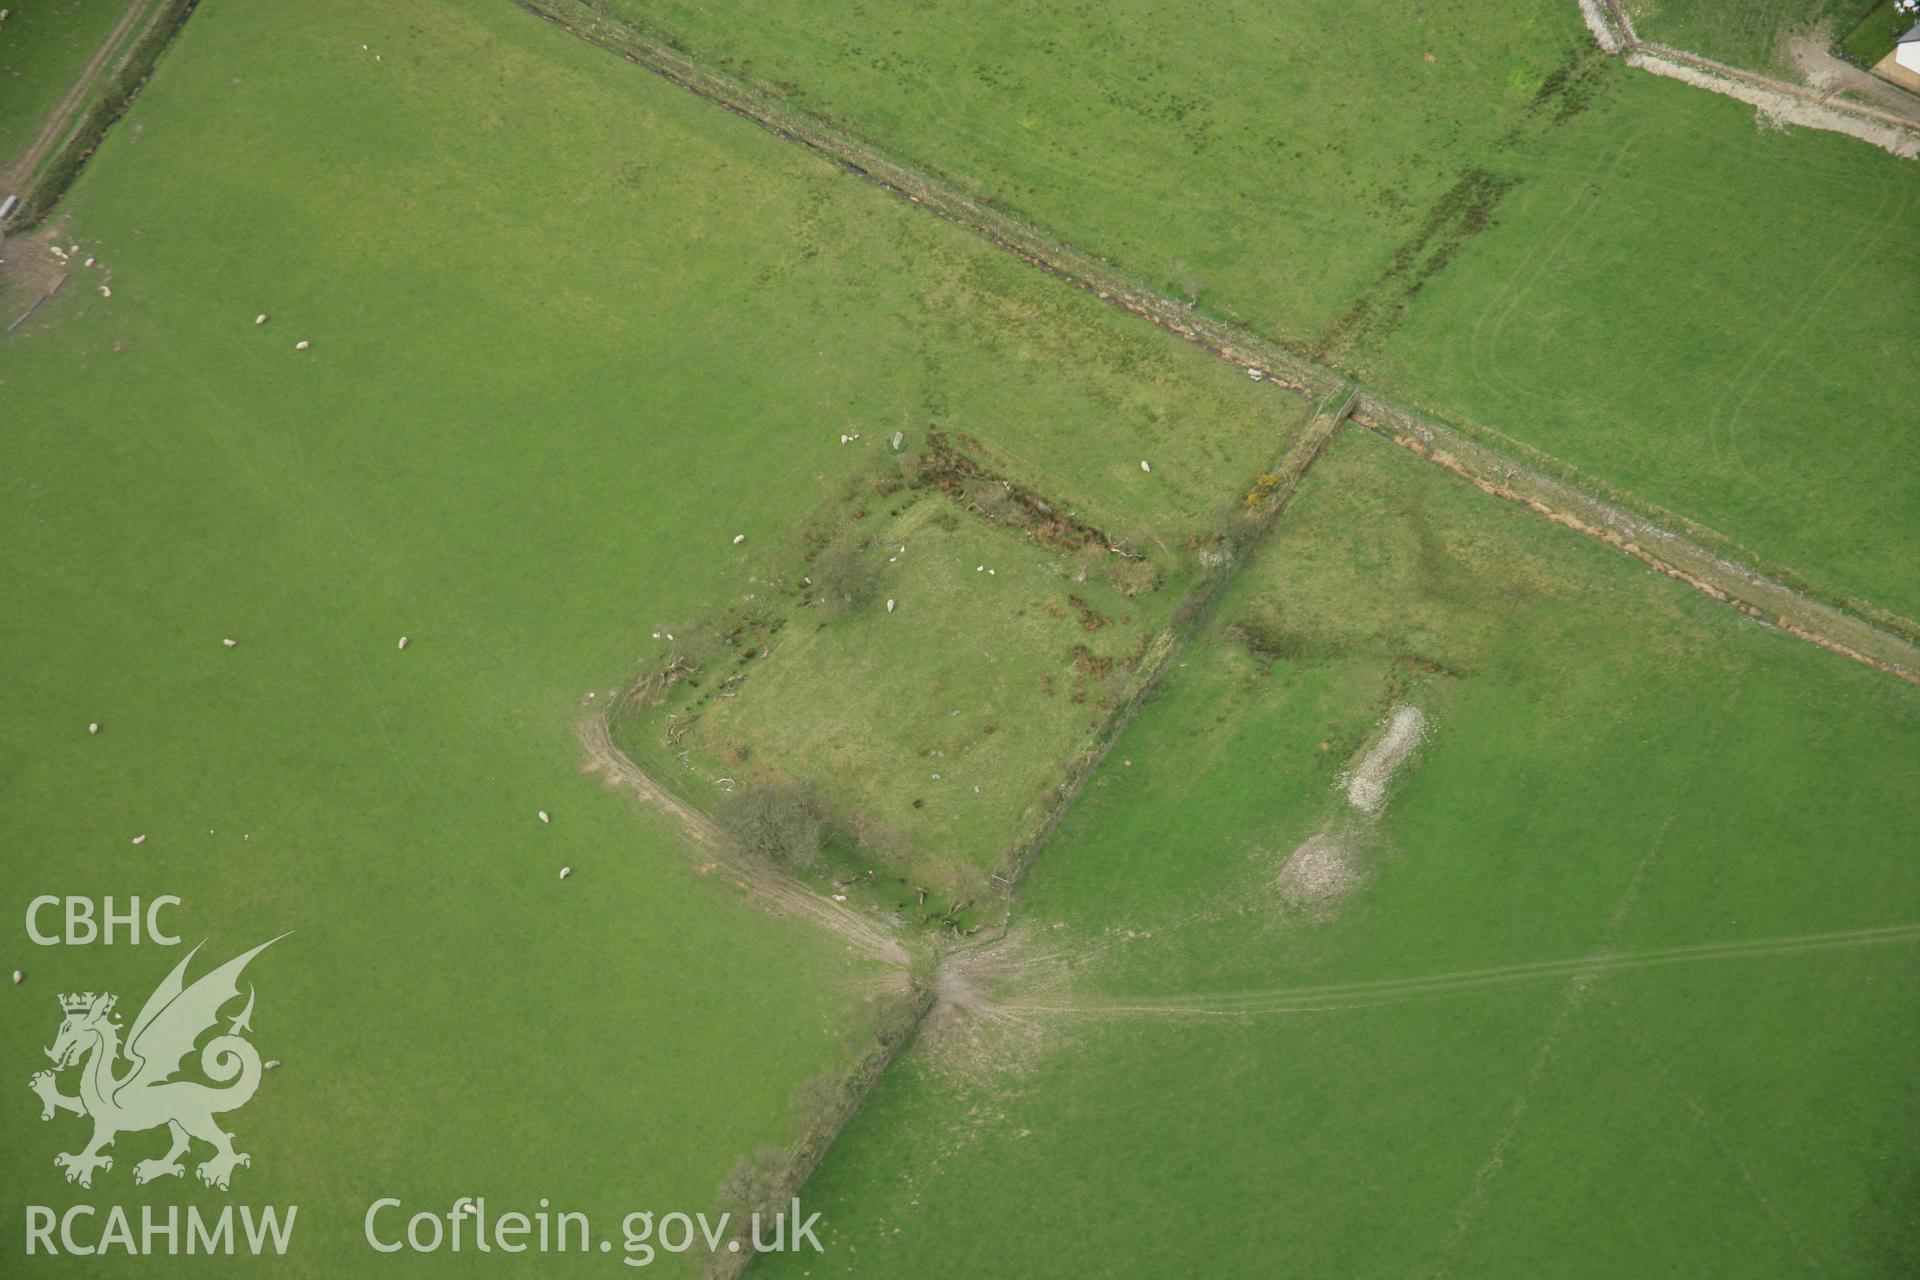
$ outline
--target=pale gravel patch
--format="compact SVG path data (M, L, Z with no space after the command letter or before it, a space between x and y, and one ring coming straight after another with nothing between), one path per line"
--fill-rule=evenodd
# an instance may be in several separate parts
M1352 771L1347 780L1347 797L1352 807L1370 815L1377 814L1384 806L1387 787L1396 769L1419 744L1425 733L1428 718L1417 706L1403 704L1394 708L1387 730L1359 766Z
M1603 6L1603 0L1579 0L1579 6L1588 29L1601 49L1610 54L1619 54L1623 47L1620 36Z
M1336 837L1324 832L1302 843L1288 859L1275 881L1276 886L1289 903L1300 907L1336 900L1358 888L1363 877L1352 862L1349 850Z
M1801 100L1789 94L1777 92L1642 52L1629 53L1625 60L1630 66L1729 97L1755 107L1761 127L1779 127L1793 125L1840 133L1864 141L1902 158L1920 156L1920 135L1863 119L1846 111Z

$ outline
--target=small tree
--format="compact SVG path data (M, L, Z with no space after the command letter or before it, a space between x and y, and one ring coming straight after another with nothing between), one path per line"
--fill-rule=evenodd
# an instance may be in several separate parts
M1131 597L1151 592L1158 587L1160 580L1159 571L1151 562L1143 558L1129 558L1112 556L1107 567L1109 579L1116 590L1123 596Z
M770 1213L781 1207L793 1173L792 1157L786 1149L768 1146L760 1148L754 1155L740 1157L721 1184L718 1194L720 1206L743 1218L757 1212Z
M1075 583L1085 583L1094 575L1104 570L1114 557L1105 547L1089 540L1073 550L1071 558L1070 575Z
M720 821L749 855L780 866L805 870L818 860L825 824L823 810L811 787L804 783L753 784L729 798L719 811Z

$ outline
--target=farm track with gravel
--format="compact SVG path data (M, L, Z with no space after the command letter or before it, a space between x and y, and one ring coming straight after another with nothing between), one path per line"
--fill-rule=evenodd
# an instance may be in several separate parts
M779 913L807 919L842 938L857 955L889 965L906 966L911 958L904 944L865 917L813 889L796 878L758 864L740 854L729 837L713 820L686 804L641 769L613 744L604 713L595 713L582 720L577 734L586 757L585 771L598 774L608 786L625 788L672 819L690 840L713 854L714 863L732 882Z
M75 121L126 49L131 46L130 33L144 21L153 21L156 6L149 0L131 5L102 42L73 85L49 115L44 125L22 151L0 170L0 196L18 192L52 151L65 140Z

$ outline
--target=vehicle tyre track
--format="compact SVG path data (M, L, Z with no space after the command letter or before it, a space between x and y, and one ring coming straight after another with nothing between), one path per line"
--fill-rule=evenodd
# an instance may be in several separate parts
M614 744L605 712L596 712L582 719L576 732L586 757L583 771L598 774L608 786L625 788L672 819L691 840L713 853L713 866L736 885L782 914L809 920L841 937L856 954L885 964L905 968L911 957L903 943L860 913L816 891L792 875L761 865L746 856L719 824L680 799L645 772Z
M1261 991L1138 997L1089 997L1068 1001L1005 1001L1002 1006L1015 1013L1102 1016L1242 1017L1256 1015L1322 1012L1368 1007L1411 999L1446 996L1541 980L1585 978L1607 973L1715 961L1728 961L1920 942L1920 922L1839 931L1695 945L1625 953L1602 952L1579 958L1525 962L1409 978L1277 988Z

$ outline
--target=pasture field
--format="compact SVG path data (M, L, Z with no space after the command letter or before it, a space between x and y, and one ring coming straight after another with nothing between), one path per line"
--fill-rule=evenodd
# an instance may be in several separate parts
M1057 794L1070 759L1102 729L1132 675L1216 554L1222 516L1276 458L1308 413L1304 401L1266 391L1194 352L1173 348L1191 380L1161 385L1166 400L1152 415L1170 428L1147 446L1155 459L1084 467L1086 498L1071 466L1038 474L1008 461L1009 450L939 432L909 443L821 515L786 572L767 572L728 619L665 625L656 637L667 657L616 721L615 738L636 761L697 806L723 810L728 796L753 785L807 783L830 814L829 869L841 888L870 869L854 892L863 904L908 921L927 915L912 886L940 889L946 903L983 901L994 866ZM1059 407L1035 408L1066 371L1048 364L1006 376L970 408L996 440L1034 456L1052 439L1113 454L1112 407L1135 393L1122 364L1088 376ZM1145 346L1164 345L1159 335L1135 325ZM859 580L855 599L843 584L849 572Z
M748 785L808 783L833 817L830 866L842 881L875 864L887 867L885 907L905 912L911 882L939 887L946 902L981 901L995 862L1081 742L1097 731L1109 711L1109 689L1126 678L1177 596L1172 590L1130 600L1096 577L1073 583L1077 558L1035 546L1011 531L963 523L941 498L922 498L879 532L865 558L884 565L869 596L850 614L825 621L810 603L774 614L720 656L737 659L731 668L702 662L708 677L677 682L662 701L628 718L615 735L631 757L693 801L711 807Z
M504 4L446 0L401 9L348 0L289 9L205 0L68 198L48 238L12 237L6 252L44 254L53 237L96 259L0 348L8 714L0 723L6 882L21 893L181 895L181 931L221 958L291 928L256 965L262 1055L285 1061L235 1124L255 1161L235 1177L248 1202L302 1206L289 1275L355 1275L366 1265L359 1216L381 1194L439 1210L475 1191L523 1209L544 1196L611 1226L628 1209L704 1208L739 1155L795 1136L795 1085L843 1073L890 1011L894 982L807 921L768 914L696 870L679 830L580 771L579 718L630 678L662 619L712 617L798 553L800 529L880 462L892 430L962 429L1130 531L1185 533L1277 453L1298 420L1290 401L1069 291L729 116ZM176 953L27 949L15 925L17 1043L51 1041L60 990L113 988L136 1002ZM75 1142L76 1121L9 1123L0 1247L18 1257L22 1206L117 1198L154 1135L125 1139L90 1191L63 1184L50 1156ZM469 1257L409 1257L407 1274L452 1273ZM143 1190L163 1203L208 1197L192 1180ZM208 1274L202 1259L153 1260L150 1274Z
M1375 376L1445 415L1497 429L1744 542L1837 594L1920 618L1920 583L1903 567L1920 555L1920 472L1895 462L1920 450L1920 421L1908 408L1920 390L1903 351L1902 318L1920 313L1920 249L1910 232L1920 214L1920 167L1835 134L1756 132L1746 106L1649 76L1626 76L1591 110L1535 144L1516 144L1511 161L1525 175L1502 205L1500 230L1473 240L1423 292L1373 365Z
M647 30L837 123L889 153L1021 215L1172 294L1369 381L1388 393L1572 462L1595 483L1707 525L1732 543L1729 550L1865 610L1920 615L1912 577L1899 569L1920 547L1910 469L1876 464L1913 448L1908 406L1920 392L1913 361L1890 353L1913 313L1913 221L1920 169L1849 138L1757 126L1752 109L1626 68L1595 49L1573 2L1518 7L1459 0L1413 12L1392 4L1105 5L1073 12L1014 5L960 8L832 2L753 15L675 0L613 0ZM1526 398L1463 367L1462 352L1491 288L1511 308L1510 276L1528 256L1554 259L1558 277L1522 292L1552 307L1515 311L1514 341L1530 349Z
M621 1258L376 1257L361 1235L368 1205L580 1209L615 1250L622 1216L774 1199L742 1170L803 1172L827 1253L760 1259L769 1275L1909 1275L1918 1269L1914 984L1920 977L1920 690L1780 632L1420 459L1309 404L505 0L321 0L295 7L204 0L45 227L0 249L0 301L66 284L0 343L0 781L14 1090L0 1161L0 1255L21 1258L26 1205L299 1205L285 1276L610 1273ZM1729 100L1630 71L1595 50L1574 6L1309 1L930 9L881 0L741 12L673 0L591 0L1216 315L1642 505L1898 629L1920 612L1916 365L1898 345L1920 304L1920 170L1851 139L1772 128ZM115 990L131 1011L181 955L164 947L33 947L18 925L31 895L181 897L173 922L209 965L288 930L253 966L252 1037L277 1067L231 1124L251 1158L229 1196L186 1179L132 1188L160 1133L125 1134L89 1189L54 1168L82 1122L39 1123L25 1088L70 991ZM800 781L825 804L828 848L801 884L744 874L706 828L745 788ZM1742 13L1676 0L1638 16L1755 50L1814 2ZM113 4L59 0L19 56L49 67ZM251 1275L256 1260L154 1257L143 1276ZM1047 842L1010 898L987 877L1036 830ZM835 1140L849 1079L906 1043ZM1335 434L1265 533L1253 516L1320 442ZM0 121L46 110L0 74Z
M1121 739L1026 881L1008 938L974 954L809 1186L831 1229L832 1275L1328 1275L1901 1274L1912 1269L1913 1096L1906 1067L1919 1047L1909 996L1920 962L1911 760L1920 752L1920 702L1909 687L1768 630L1604 548L1495 502L1372 436L1352 431L1336 439L1204 632ZM1427 729L1371 816L1351 806L1347 784L1394 706L1422 709ZM1305 843L1334 848L1345 893L1302 899L1282 872Z
M294 929L258 962L257 1043L283 1065L233 1125L254 1162L235 1176L237 1197L302 1207L289 1275L354 1275L367 1265L359 1217L379 1195L444 1209L459 1194L578 1205L611 1229L629 1208L707 1204L737 1155L793 1136L792 1089L804 1078L845 1069L873 1017L874 972L805 922L772 917L693 873L677 831L579 772L576 699L622 679L651 610L690 608L730 572L721 552L733 527L771 528L809 503L817 469L765 448L779 407L792 434L851 405L836 364L780 360L724 300L751 290L764 316L856 315L859 302L805 266L805 231L758 215L756 199L796 204L819 176L811 164L502 6L327 4L285 10L207 0L69 199L59 234L100 258L0 350L8 705L0 747L12 962L29 976L7 992L17 1049L51 1042L58 991L112 988L133 1006L178 957L164 950L26 948L17 915L30 893L181 895L180 931L216 959ZM164 1135L128 1135L90 1191L64 1184L51 1161L82 1129L33 1117L22 1057L8 1122L0 1248L20 1258L23 1204L103 1203L130 1197L132 1163ZM141 1198L214 1204L190 1175ZM520 83L542 112L496 110L500 80ZM471 1254L412 1257L408 1274L455 1273ZM145 1274L210 1274L205 1260L158 1258ZM549 199L501 199L537 171Z
M47 114L66 93L133 0L56 0L52 3L16 4L0 28L0 172L37 132Z
M1824 32L1829 43L1847 34L1872 6L1869 0L1764 0L1742 3L1732 0L1658 0L1654 3L1631 6L1628 11L1639 37L1699 54L1731 65L1800 80L1786 51L1786 41L1795 36ZM1890 0L1883 0L1883 7L1890 8Z
M1542 85L1577 69L1590 42L1574 4L1518 7L1481 0L1456 0L1412 14L1388 0L1292 0L1282 8L1239 0L1209 0L1175 9L1143 0L1056 10L1003 2L934 12L894 0L879 4L841 0L759 14L744 22L733 8L663 0L609 0L605 9L631 15L653 33L843 126L887 151L1117 263L1157 288L1300 349L1313 349L1405 243L1471 178L1475 158L1511 129L1538 126Z

